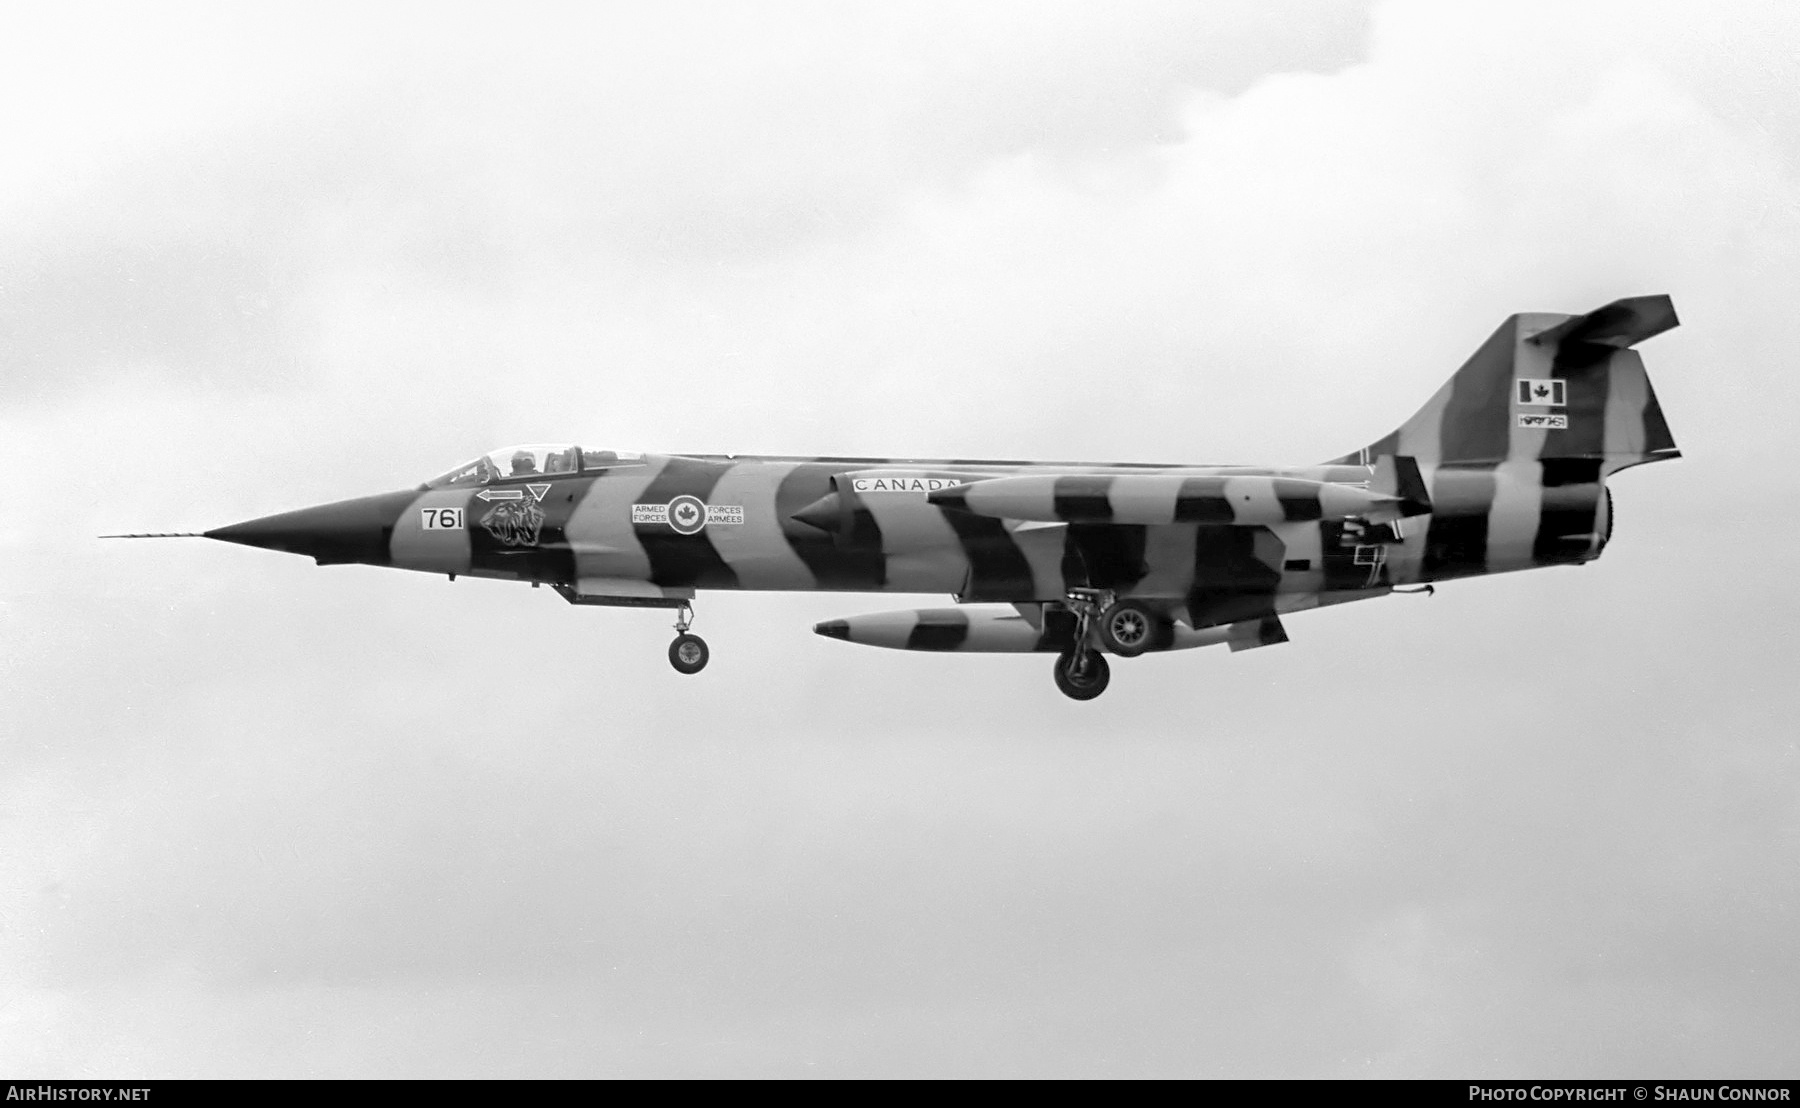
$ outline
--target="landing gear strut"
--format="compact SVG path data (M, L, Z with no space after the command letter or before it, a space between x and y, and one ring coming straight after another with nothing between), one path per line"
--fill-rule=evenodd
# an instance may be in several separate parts
M1109 665L1094 643L1096 623L1102 623L1102 613L1108 612L1112 606L1112 594L1104 589L1071 588L1064 603L1075 618L1073 645L1059 656L1054 666L1053 675L1058 689L1070 698L1083 701L1093 699L1105 691L1110 679Z
M704 640L698 636L687 632L693 620L692 607L684 603L678 610L677 619L674 625L677 634L668 651L669 661L676 670L685 675L695 675L706 666L710 656L709 650Z

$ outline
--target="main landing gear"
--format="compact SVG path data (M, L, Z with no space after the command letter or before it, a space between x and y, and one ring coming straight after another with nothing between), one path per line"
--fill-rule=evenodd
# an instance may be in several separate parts
M1091 700L1104 692L1110 682L1110 666L1098 646L1124 658L1142 653L1150 644L1156 616L1149 607L1138 601L1129 600L1115 602L1109 589L1072 588L1067 594L1065 605L1075 619L1073 645L1058 657L1053 670L1053 676L1058 689L1073 700Z
M692 675L701 671L709 661L710 653L704 639L687 632L693 620L693 609L685 603L678 610L677 619L674 625L677 634L668 651L669 661L676 670L685 675Z
M1058 656L1052 675L1059 690L1075 700L1092 700L1106 690L1110 679L1110 669L1105 652L1127 658L1137 656L1156 645L1158 635L1166 630L1168 617L1140 600L1117 600L1112 590L1089 588L1070 588L1063 603L1076 622L1071 646Z
M1125 600L1107 605L1098 618L1098 632L1100 640L1107 650L1122 657L1134 657L1142 653L1150 646L1157 616L1146 604L1135 600Z
M1058 689L1070 698L1083 701L1093 699L1105 691L1110 679L1110 667L1103 655L1094 649L1078 647L1060 654L1052 671Z

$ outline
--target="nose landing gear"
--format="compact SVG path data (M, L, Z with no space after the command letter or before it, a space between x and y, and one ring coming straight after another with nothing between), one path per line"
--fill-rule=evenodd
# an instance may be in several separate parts
M706 665L711 653L703 639L687 632L693 620L692 607L684 603L678 610L677 619L674 625L677 634L668 651L669 662L676 670L685 675L692 675L701 671Z

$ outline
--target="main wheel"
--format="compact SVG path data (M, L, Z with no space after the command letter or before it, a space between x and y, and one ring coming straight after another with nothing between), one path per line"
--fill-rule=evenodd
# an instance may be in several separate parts
M1111 652L1122 657L1133 657L1142 653L1150 646L1154 632L1156 616L1148 606L1139 601L1123 600L1112 605L1099 617L1098 628L1102 644Z
M1053 670L1056 686L1068 697L1078 700L1091 700L1105 691L1111 677L1107 660L1096 650L1079 651L1071 650L1060 655Z
M705 667L709 659L709 650L703 639L693 634L683 633L678 635L669 647L668 655L671 665L679 672L686 675L696 674Z

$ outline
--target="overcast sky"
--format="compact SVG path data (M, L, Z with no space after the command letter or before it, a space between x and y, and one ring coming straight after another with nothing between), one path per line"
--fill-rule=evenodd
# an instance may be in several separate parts
M1792 441L1800 425L1800 10L1787 3L1413 3L923 4L5 6L0 58L0 556L0 1072L16 1076L1800 1076L1800 708ZM516 441L569 440L616 449L1308 464L1355 448L1399 424L1512 311L1574 311L1657 291L1673 294L1685 326L1643 348L1683 458L1617 479L1615 539L1602 560L1293 617L1288 645L1234 655L1213 649L1121 662L1103 699L1078 705L1055 692L1048 658L915 656L814 637L815 620L943 599L704 593L697 611L714 660L694 679L669 669L665 613L571 609L546 590L310 561L221 543L97 543L103 531L196 529L417 482L474 453Z

